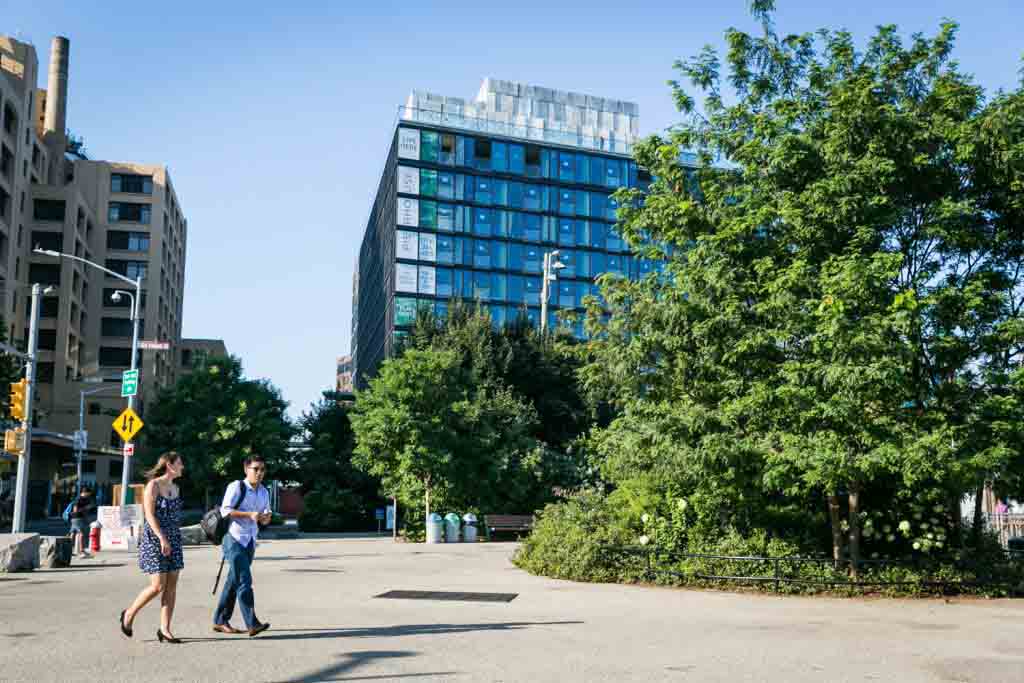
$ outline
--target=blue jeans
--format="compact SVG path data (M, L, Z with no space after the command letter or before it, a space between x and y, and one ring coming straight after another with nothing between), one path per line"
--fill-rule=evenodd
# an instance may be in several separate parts
M230 568L214 614L213 623L219 625L227 624L232 617L237 599L247 629L253 629L258 624L254 611L254 596L252 584L251 564L254 556L255 542L251 539L248 546L244 547L229 534L225 534L223 541L223 555Z

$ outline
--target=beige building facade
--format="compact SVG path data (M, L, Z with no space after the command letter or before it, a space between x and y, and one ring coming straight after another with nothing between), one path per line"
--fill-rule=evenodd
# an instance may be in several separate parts
M36 88L40 68L34 46L0 35L0 266L0 305L8 337L18 343L28 337L31 284L38 283L48 288L40 305L38 384L35 406L40 431L57 444L69 439L82 421L88 434L88 450L96 459L95 480L100 483L120 479L120 458L104 457L120 452L120 441L111 428L112 418L126 406L119 390L122 371L130 367L132 337L131 296L114 296L118 290L134 294L134 287L87 264L33 252L36 247L84 258L141 283L139 341L168 342L169 349L139 351L140 385L135 409L145 421L146 406L162 388L173 384L179 376L185 264L189 226L166 166L86 159L77 141L67 135L67 92L71 62L69 41L61 36L52 41L46 89ZM31 478L41 475L34 456Z

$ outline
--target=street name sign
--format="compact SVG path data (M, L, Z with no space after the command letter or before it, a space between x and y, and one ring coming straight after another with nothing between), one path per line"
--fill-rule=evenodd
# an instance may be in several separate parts
M126 408L114 421L112 425L114 429L122 438L126 442L131 441L136 434L141 430L144 424L137 414L130 408Z
M169 350L170 346L169 342L165 341L146 340L146 341L139 341L139 348L146 350L159 350L164 351Z
M137 370L127 370L123 372L121 394L122 397L132 397L137 394L139 371Z

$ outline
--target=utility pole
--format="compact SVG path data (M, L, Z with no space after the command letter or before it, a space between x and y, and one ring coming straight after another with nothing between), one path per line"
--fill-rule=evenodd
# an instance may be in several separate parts
M27 513L27 501L32 439L32 418L36 371L37 345L40 299L43 287L39 284L32 284L30 323L28 345L28 357L26 363L26 376L27 380L23 426L25 437L24 450L18 462L14 515L12 533L24 533Z

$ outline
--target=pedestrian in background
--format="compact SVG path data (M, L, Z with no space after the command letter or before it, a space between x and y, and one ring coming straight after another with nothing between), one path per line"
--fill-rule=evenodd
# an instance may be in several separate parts
M176 591L179 573L184 568L180 523L182 503L178 486L174 482L184 471L184 462L179 454L173 451L161 455L155 466L145 473L147 481L144 491L144 523L138 549L139 568L150 577L150 585L143 589L129 608L120 614L120 628L123 634L130 638L133 634L133 622L139 611L157 596L161 596L161 625L157 632L158 642L177 644L182 642L173 636L171 625L176 599Z
M260 525L269 525L271 517L269 491L261 484L267 470L262 456L254 454L246 458L244 465L245 479L233 482L226 489L221 508L221 515L232 520L222 543L223 556L229 567L229 572L213 617L213 631L230 634L248 633L250 637L255 636L269 628L270 624L261 621L256 617L251 569ZM230 622L237 600L246 627L245 631L231 627Z
M93 499L92 492L89 488L83 487L72 508L70 516L70 529L73 536L74 547L73 552L81 557L86 558L90 557L85 540L87 536L91 516L96 507Z

